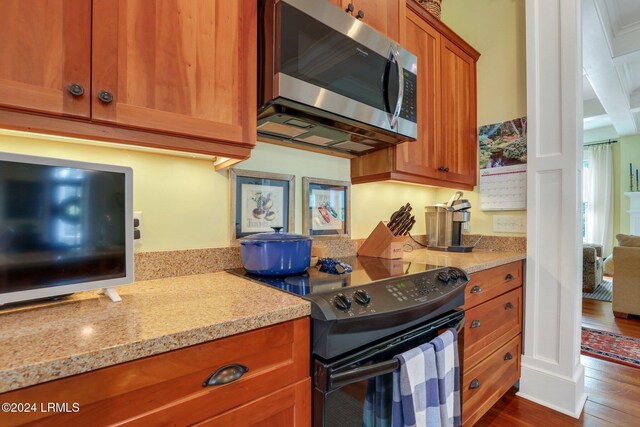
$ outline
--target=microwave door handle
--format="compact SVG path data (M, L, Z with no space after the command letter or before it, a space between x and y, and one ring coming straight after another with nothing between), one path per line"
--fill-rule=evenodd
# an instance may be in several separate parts
M390 125L392 129L396 129L398 124L398 120L400 115L402 106L404 91L404 82L403 67L401 62L400 55L397 45L393 44L391 46L391 51L395 61L398 72L398 82L399 86L398 93L398 98L395 109L392 116Z
M334 390L349 384L360 382L371 378L390 373L399 368L399 361L395 359L391 359L391 360L352 369L344 372L332 374L329 377L329 390Z

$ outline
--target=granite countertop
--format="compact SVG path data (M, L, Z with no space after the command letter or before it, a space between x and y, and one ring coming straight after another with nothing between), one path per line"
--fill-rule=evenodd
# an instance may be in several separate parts
M426 249L416 249L409 252L405 252L404 257L406 260L442 266L448 266L461 268L469 274L506 264L517 261L526 259L526 253L520 252L496 252L475 250L469 253L444 252Z
M309 315L311 305L303 299L246 280L224 272L144 281L116 288L124 301L116 304L92 291L78 293L62 301L0 310L0 393L101 368L192 345L209 341Z

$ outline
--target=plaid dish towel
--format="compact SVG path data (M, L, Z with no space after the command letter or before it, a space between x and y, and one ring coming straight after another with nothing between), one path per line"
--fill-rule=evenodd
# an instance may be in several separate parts
M438 376L436 366L436 355L434 347L430 342L396 356L400 364L400 368L393 372L392 427L430 427L441 426L440 401L438 386Z
M441 426L456 427L461 426L460 387L460 375L458 355L458 350L457 333L455 329L449 329L431 341L435 350L440 406Z
M429 342L395 357L400 361L400 368L393 372L393 388L392 427L461 427L460 395L460 376L457 349L457 334L454 329L450 329Z

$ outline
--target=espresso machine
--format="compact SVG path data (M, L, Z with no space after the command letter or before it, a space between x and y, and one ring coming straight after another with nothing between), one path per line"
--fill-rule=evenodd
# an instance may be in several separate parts
M462 231L464 223L470 222L470 214L471 203L466 199L462 199L463 192L457 191L446 204L443 203L425 207L426 226L427 236L427 246L429 249L454 252L471 252L474 246L462 246Z

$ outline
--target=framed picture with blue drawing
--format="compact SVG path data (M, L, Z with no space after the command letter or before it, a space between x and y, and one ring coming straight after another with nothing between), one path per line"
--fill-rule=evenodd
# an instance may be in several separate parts
M294 228L294 212L295 176L247 170L230 169L231 241L256 233L273 231L273 227L281 227L284 232L292 232Z
M317 178L303 177L302 181L303 189L303 233L316 239L343 238L349 238L351 233L350 218L350 195L351 183L347 181L330 180Z

